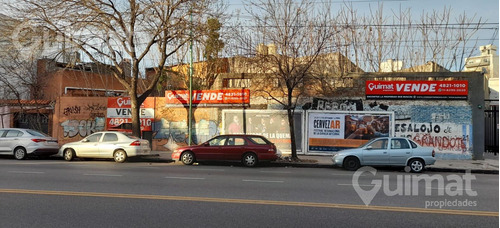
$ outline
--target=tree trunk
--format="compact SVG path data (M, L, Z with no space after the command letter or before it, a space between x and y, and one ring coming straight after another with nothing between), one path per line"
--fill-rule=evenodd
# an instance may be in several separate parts
M141 137L141 132L140 113L140 105L138 102L137 96L131 94L130 99L131 99L131 103L132 121L132 133L134 136Z
M290 131L291 147L291 152L292 160L296 160L298 159L296 145L295 135L294 116L294 111L290 108L287 109L287 114L288 118Z

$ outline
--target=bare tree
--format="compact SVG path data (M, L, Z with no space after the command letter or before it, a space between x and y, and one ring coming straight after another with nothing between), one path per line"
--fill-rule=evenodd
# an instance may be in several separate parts
M260 53L251 57L254 61L253 66L258 72L267 75L262 78L263 82L255 83L262 86L256 92L269 99L273 100L283 106L287 113L290 129L292 159L297 159L297 149L295 137L294 115L297 102L304 94L307 81L311 79L310 70L321 54L327 52L327 46L334 33L331 24L330 4L326 3L322 5L315 5L315 2L308 0L297 1L289 0L282 1L274 0L259 0L248 2L247 10L254 23L245 28L239 36L239 40L242 49L247 51L247 54L256 53L255 48L258 48L260 43L268 43L270 50L266 53Z
M40 88L44 85L43 81L38 80L37 75L37 70L35 58L41 53L41 50L31 50L27 53L17 49L10 39L13 30L22 23L4 15L0 15L0 37L3 37L0 40L0 94L2 101L5 105L11 105L14 107L9 114L14 114L14 121L23 119L29 128L42 131L48 129L43 129L42 120L48 120L48 112L46 109L48 106L48 102L40 100ZM18 41L28 45L34 41L39 34L40 30L22 31L22 40Z
M477 49L478 44L474 37L485 26L485 21L475 15L469 16L464 13L454 17L452 7L447 7L441 10L424 11L418 16L414 16L410 8L389 11L384 11L383 4L379 3L376 7L371 7L369 13L361 14L350 4L345 4L338 10L335 24L336 36L331 45L353 61L358 66L366 71L375 72L381 71L381 63L389 59L403 62L403 67L410 68L424 64L430 61L434 62L448 69L460 71L465 65L464 59L471 56Z
M12 6L15 16L54 33L70 46L84 53L88 59L94 63L104 67L111 65L110 69L115 77L124 87L131 99L132 123L133 135L140 136L139 108L141 104L155 88L167 59L173 55L191 39L199 27L194 23L190 23L191 17L202 18L211 11L211 6L216 0L128 0L124 1L114 0L22 0ZM156 66L157 71L149 80L144 91L139 90L139 80L142 76L140 68L144 63ZM130 69L121 64L130 59Z

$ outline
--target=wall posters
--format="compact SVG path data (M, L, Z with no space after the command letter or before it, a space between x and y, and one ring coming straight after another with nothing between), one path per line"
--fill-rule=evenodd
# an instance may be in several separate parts
M351 112L347 113L343 112L330 112L312 111L307 113L307 144L308 152L335 152L343 149L354 148L359 146L374 138L389 136L393 135L394 114L391 112Z
M290 153L291 141L289 123L286 111L260 110L223 110L223 127L222 125L223 134L243 134L246 128L246 134L250 134L261 135L273 142L282 153ZM297 149L298 153L302 151L302 118L303 112L296 110L294 118L295 134Z
M131 131L129 127L125 127L127 124L132 123L132 117L130 97L109 97L108 99L106 125L106 129L110 130ZM148 97L142 104L140 110L140 117L141 131L152 131L152 124L154 120L154 97Z

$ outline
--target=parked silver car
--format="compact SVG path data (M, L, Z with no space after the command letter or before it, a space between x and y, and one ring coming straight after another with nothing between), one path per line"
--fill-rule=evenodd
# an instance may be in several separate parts
M110 131L105 131L103 132L96 132L79 141L65 144L59 149L58 155L63 157L65 160L70 161L76 157L87 158L112 158L119 163L125 162L128 157L151 155L151 151L149 141L125 134L120 132Z
M382 137L380 138L376 138L357 148L344 150L337 153L332 158L334 165L343 167L348 170L356 170L361 166L408 166L411 172L422 172L426 165L432 165L436 162L434 149L430 147L422 147L415 142L407 138L389 137Z
M30 129L14 128L2 128L0 131L0 154L13 155L16 159L20 160L25 159L28 155L47 156L53 155L58 153L59 146L56 139L50 136L35 130Z

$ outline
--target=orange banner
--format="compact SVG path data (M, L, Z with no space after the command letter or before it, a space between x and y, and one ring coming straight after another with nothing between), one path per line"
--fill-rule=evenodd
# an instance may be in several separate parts
M224 90L193 90L193 96L192 103L195 104L250 104L250 89L226 89ZM189 90L176 90L174 91L166 91L165 94L166 100L166 104L189 104Z

